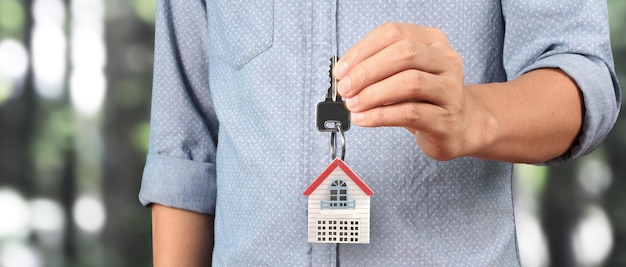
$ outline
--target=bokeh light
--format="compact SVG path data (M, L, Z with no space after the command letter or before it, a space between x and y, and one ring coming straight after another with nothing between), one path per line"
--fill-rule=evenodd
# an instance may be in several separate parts
M33 13L35 25L32 31L32 57L36 88L38 93L44 98L53 99L60 97L63 92L66 67L67 42L64 30L65 18L65 5L59 0L36 0L33 5Z
M30 233L30 210L28 205L24 198L16 191L13 188L0 188L0 210L2 214L2 219L0 219L0 240L15 239L23 239Z
M16 86L22 82L27 72L29 63L28 54L24 45L20 42L14 39L8 38L0 41L0 105L2 104L17 93Z
M515 184L514 205L515 210L516 232L518 241L519 253L521 264L525 267L541 267L548 266L549 262L549 256L546 236L541 227L538 215L539 206L538 197L541 193L546 181L548 174L546 166L539 166L519 164L514 167Z
M582 162L577 173L578 181L583 189L588 193L593 196L598 196L611 185L613 177L612 173L609 166L605 163L595 158L588 158Z
M2 75L0 75L0 106L7 101L12 94L13 90L13 85Z
M32 7L32 12L36 23L46 24L61 25L65 24L66 18L65 5L62 0L35 0Z
M72 25L73 24L72 28L75 29L79 27L83 27L94 30L98 33L102 34L104 30L102 20L103 22L104 10L104 4L102 0L73 0L70 7L73 19Z
M140 19L147 23L153 23L155 18L156 1L150 0L132 0L133 6L138 14Z
M73 105L80 113L87 115L93 115L100 109L103 103L105 95L106 80L103 72L92 72L81 69L78 69L73 72L70 78L70 94Z
M33 247L22 242L12 241L14 242L8 242L4 244L0 247L0 266L5 267L38 267L43 266L42 259L38 252Z
M585 211L581 220L575 230L573 237L573 246L576 257L581 266L600 266L611 252L613 245L613 231L608 217L605 211L601 208L591 204Z
M14 82L23 79L27 71L29 62L28 55L27 51L22 43L14 39L5 39L0 42L0 75L2 75Z
M106 78L104 72L104 67L106 63L106 52L103 35L103 31L104 27L103 22L103 4L101 0L77 0L71 2L71 8L73 17L71 43L73 48L71 55L72 69L70 77L70 91L71 101L76 110L80 113L86 115L94 115L100 110L103 104L106 91Z
M1 6L0 11L0 27L12 31L17 31L23 26L25 14L24 13L23 7L18 0L2 0L0 3Z
M51 247L58 247L62 242L63 234L66 221L65 218L65 213L61 205L54 200L42 198L32 199L30 203L32 229L38 236L38 238L42 244Z
M547 242L537 217L526 213L516 213L516 230L518 237L518 243L521 262L524 267L539 267L548 266L549 260L547 246Z
M32 213L32 223L33 229L46 232L59 232L63 229L65 222L64 212L63 209L59 203L49 199L40 198L34 199L30 202Z
M72 31L71 43L72 45L71 60L73 68L101 69L105 66L106 58L104 41L102 35L98 33L96 29L80 27Z
M88 233L97 233L101 230L104 225L106 219L104 207L101 201L93 197L84 196L77 199L73 207L73 217L76 224L80 229Z

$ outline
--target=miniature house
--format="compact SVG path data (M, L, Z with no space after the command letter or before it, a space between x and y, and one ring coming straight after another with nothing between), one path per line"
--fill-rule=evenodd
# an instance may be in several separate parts
M308 243L369 243L370 209L370 198L373 192L341 159L337 158L307 187L303 194L308 197Z

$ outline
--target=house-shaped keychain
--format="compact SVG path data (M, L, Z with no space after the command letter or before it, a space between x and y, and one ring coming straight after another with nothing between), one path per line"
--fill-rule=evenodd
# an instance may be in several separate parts
M369 243L370 219L370 198L373 192L341 159L337 158L306 188L303 194L308 197L308 243Z

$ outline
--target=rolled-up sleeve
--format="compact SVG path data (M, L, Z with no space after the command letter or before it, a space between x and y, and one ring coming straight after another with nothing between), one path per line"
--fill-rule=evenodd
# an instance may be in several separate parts
M150 145L139 194L139 201L146 206L153 203L205 213L213 214L215 210L216 184L215 158L217 141L218 122L213 107L208 79L209 70L206 8L201 0L176 0L172 1L158 0L155 24L155 54L150 134Z
M513 79L529 71L542 68L557 68L568 74L578 85L584 104L584 115L582 128L578 138L567 153L560 157L547 162L547 164L556 164L566 160L587 154L597 147L607 135L617 119L621 101L620 90L615 71L611 49L606 1L580 0L559 1L529 0L524 1L504 0L502 5L506 31L504 46L504 63L508 79Z

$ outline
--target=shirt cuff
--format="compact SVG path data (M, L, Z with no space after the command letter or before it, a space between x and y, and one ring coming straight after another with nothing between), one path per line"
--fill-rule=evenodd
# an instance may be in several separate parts
M584 115L581 131L575 142L565 154L540 165L556 165L571 159L586 155L598 147L607 135L615 122L620 104L619 97L614 90L617 85L613 84L613 80L608 67L603 62L577 54L557 54L541 59L534 64L525 69L522 73L528 72L535 69L546 68L558 68L570 76L576 83L582 95L584 108Z
M147 206L153 203L157 203L163 205L208 214L214 214L215 210L216 194L215 163L200 162L179 158L150 153L147 157L142 179L141 188L139 194L139 199L142 205Z

